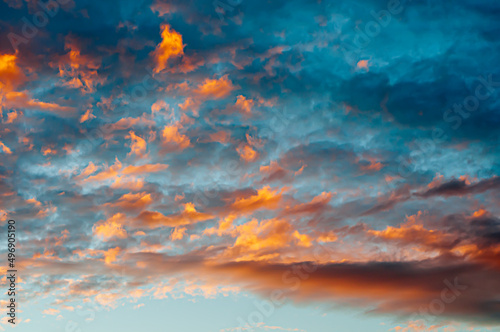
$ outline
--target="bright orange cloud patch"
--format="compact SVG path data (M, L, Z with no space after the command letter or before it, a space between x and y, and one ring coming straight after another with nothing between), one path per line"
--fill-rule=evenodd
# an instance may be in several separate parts
M125 130L137 125L152 126L156 124L153 120L147 119L144 115L141 117L133 118L129 117L125 118L122 118L118 121L110 125L108 130L111 132L117 130Z
M369 163L368 165L362 165L360 166L361 170L366 171L378 171L382 169L384 167L383 164L378 161L374 158L369 157L367 159Z
M241 159L245 161L246 162L250 162L254 161L259 157L259 153L253 149L251 145L246 144L242 144L236 148L237 151Z
M357 68L362 69L364 69L368 71L368 60L360 60L357 64Z
M113 207L118 207L126 211L134 210L139 209L143 209L153 203L153 199L151 194L145 192L135 193L136 194L131 193L125 194L119 198L116 202L112 203L106 204Z
M176 227L172 233L171 234L171 240L174 241L178 240L182 240L186 234L186 230L188 230L184 227Z
M116 248L111 248L105 252L104 253L104 260L106 264L111 264L117 260L117 257L121 252L122 251L120 247L114 247Z
M113 238L127 238L127 231L123 228L123 224L125 220L125 215L121 213L117 213L110 218L106 220L102 220L96 223L93 228L93 234L105 241L107 241Z
M248 99L244 96L240 95L237 98L237 100L235 106L238 110L244 114L248 115L251 114L253 108L255 103L252 99Z
M163 128L162 134L162 143L165 148L169 151L181 151L187 148L191 145L189 137L179 132L179 125L168 125Z
M101 65L101 60L90 56L81 54L80 48L76 40L68 36L65 41L65 48L68 52L50 65L59 69L59 76L64 79L63 85L71 88L78 89L85 94L95 92L97 86L105 82L105 78L100 76L98 72Z
M168 61L169 59L181 56L184 54L184 46L182 42L182 37L179 33L172 29L169 24L165 24L161 26L162 31L161 34L162 40L153 53L155 63L155 67L153 71L156 74L167 68Z
M3 142L0 141L0 149L1 149L3 153L8 154L12 154L12 152L10 148L6 146Z
M7 90L11 91L18 87L18 86L26 81L26 77L20 68L18 67L17 62L18 59L16 54L0 54L0 90Z
M229 80L228 75L224 75L218 79L205 79L202 84L198 85L198 87L193 91L197 94L207 99L219 99L227 97L232 91L240 88L233 84L231 80Z
M407 217L407 221L398 227L388 226L383 230L378 231L376 230L368 230L368 234L370 234L385 240L398 242L402 244L419 244L430 248L437 247L447 242L448 238L446 234L438 230L426 229L419 219L423 217L423 214L420 210L418 214Z
M131 165L123 168L122 164L117 158L114 164L110 166L105 166L102 171L85 179L84 182L97 182L109 180L111 179L118 180L124 175L144 175L148 173L152 173L159 172L168 168L168 165L164 164L157 164ZM82 172L78 177L82 178L84 174L88 173L90 169L94 171L95 167L93 164L89 164L89 166L85 169Z
M26 82L27 78L23 71L18 65L18 58L17 54L0 54L0 115L3 108L12 109L22 108L29 109L38 109L56 111L70 111L74 109L70 107L65 107L52 103L41 102L35 99L32 99L26 91L16 91L22 84Z
M311 239L307 234L302 234L293 227L288 221L281 219L272 219L259 222L255 219L249 222L232 228L229 233L236 238L234 245L228 248L223 255L225 257L230 257L235 261L263 261L272 260L280 255L279 250L294 245L304 247L310 247L312 244Z
M72 111L75 109L72 107L61 106L54 103L43 102L36 99L33 99L25 92L10 91L3 95L2 107L9 108L13 108L36 109L54 111L58 111L65 112Z
M238 198L231 206L232 209L241 213L248 213L262 208L269 209L274 209L278 207L278 204L281 200L283 191L273 190L268 186L258 190L257 195L253 195L247 198Z
M157 100L151 107L151 111L153 115L156 113L158 113L163 110L166 111L169 109L169 105L163 100Z
M80 123L82 123L86 121L88 121L92 119L96 118L96 116L92 114L92 109L87 109L85 113L80 117Z

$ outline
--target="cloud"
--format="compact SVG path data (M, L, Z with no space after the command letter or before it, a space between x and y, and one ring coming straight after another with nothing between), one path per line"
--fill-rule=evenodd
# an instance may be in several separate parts
M167 24L163 24L161 27L161 36L162 40L160 44L158 44L155 50L152 54L155 62L155 66L153 72L158 73L162 71L167 68L168 63L169 59L175 58L184 55L184 47L181 35L170 27L171 26Z
M3 142L0 141L0 147L3 153L8 154L12 154L12 152L10 148L6 146Z
M271 260L279 255L280 250L291 245L296 245L306 247L311 246L311 240L308 235L302 234L293 229L292 225L288 221L281 219L276 219L266 220L259 222L254 219L251 221L233 228L228 231L232 236L236 238L234 244L223 253L223 257L231 257L236 261L250 261Z
M226 97L233 91L239 89L239 87L234 85L231 80L230 81L227 74L218 78L213 79L207 78L193 90L193 92L203 98L208 99L221 99Z
M74 110L75 108L63 106L53 103L43 102L32 98L27 91L18 91L21 87L28 79L24 72L18 65L19 59L19 55L16 51L16 54L0 54L0 112L4 109L36 109L65 112Z
M102 220L95 224L93 228L93 234L105 241L107 241L113 238L127 238L127 231L123 227L125 219L125 215L121 213L117 213L110 218L106 220Z
M101 65L99 58L87 55L83 55L76 39L70 35L65 38L65 50L67 50L66 54L56 59L50 65L59 69L59 76L64 79L62 85L69 88L78 89L84 94L95 92L96 87L103 84L105 81L105 77L100 76L98 71Z
M80 123L91 120L96 118L96 116L92 114L92 109L87 109L85 113L80 117Z
M129 154L130 155L134 154L134 155L142 157L145 153L147 148L147 144L145 140L142 138L136 135L134 131L130 131L128 136L125 137L131 140L130 148L131 150Z
M244 96L243 95L239 95L235 104L235 106L238 110L244 114L248 115L251 114L255 103L252 99L248 99Z
M169 165L162 164L158 164L130 165L123 167L122 163L116 158L114 164L110 166L104 165L100 171L93 175L90 175L96 170L95 166L91 163L79 174L78 178L83 179L82 181L85 183L97 182L101 182L109 180L115 180L113 181L123 180L123 177L138 176L144 175L149 173L153 173L160 172L167 169ZM88 174L90 176L83 178Z
M272 190L269 186L267 186L257 190L257 193L252 195L248 197L244 197L236 198L234 202L230 205L231 210L243 214L247 213L251 213L259 209L274 209L278 207L278 205L282 198L283 189L280 191L276 190Z
M186 134L181 134L178 130L182 128L179 123L172 125L168 125L164 127L161 133L161 138L163 147L166 151L170 152L177 151L181 151L189 147L190 147L191 143L189 138Z
M141 210L152 204L154 200L151 193L143 192L139 192L137 193L129 193L122 195L119 199L115 201L110 203L106 203L105 206L109 206L117 208L121 211L126 211Z
M500 188L500 177L494 177L485 179L472 184L468 184L466 180L458 180L454 179L447 182L443 183L438 186L428 189L427 191L416 193L416 196L426 198L433 196L460 196L470 194L479 194L490 190L494 190Z
M185 203L183 211L178 213L169 215L165 215L159 212L155 211L143 211L137 216L135 220L137 226L142 226L150 228L156 228L166 226L170 227L174 227L193 224L196 223L212 219L214 216L206 213L198 212L195 207L193 203Z
M256 151L248 144L242 143L244 144L240 144L236 149L241 159L245 161L246 162L252 162L256 160L259 156L259 153Z

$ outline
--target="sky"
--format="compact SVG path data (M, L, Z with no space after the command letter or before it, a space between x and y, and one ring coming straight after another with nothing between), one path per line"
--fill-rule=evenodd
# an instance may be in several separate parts
M481 0L432 1L378 0L181 0L0 0L0 209L2 276L7 274L7 220L16 220L17 315L15 326L7 321L8 279L2 278L0 330L82 332L132 331L219 332L325 332L423 332L500 331L500 66L500 2Z

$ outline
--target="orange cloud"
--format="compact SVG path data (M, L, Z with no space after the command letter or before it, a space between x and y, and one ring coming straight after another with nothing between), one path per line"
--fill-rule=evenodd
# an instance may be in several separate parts
M212 219L214 216L196 211L195 207L193 203L185 203L183 211L179 213L166 216L159 212L153 211L145 211L140 214L136 219L140 224L144 224L151 228L155 228L163 226L167 226L172 227L192 224L207 220Z
M111 248L104 252L104 260L107 265L111 264L117 260L117 257L121 252L122 251L120 247L114 247L116 248Z
M328 207L328 204L333 196L333 194L329 192L324 192L319 195L314 197L310 202L306 203L299 204L290 208L286 208L288 213L315 213L323 211L324 209Z
M278 190L271 190L269 186L263 188L258 190L256 195L253 195L247 198L238 198L231 206L232 209L241 213L249 213L262 208L269 209L274 209L278 207L278 203L282 200L282 193L284 189L278 192Z
M127 238L127 233L123 226L126 218L124 214L120 213L117 213L110 218L106 220L101 220L96 223L93 227L93 234L105 241L115 238Z
M0 90L6 90L11 91L15 89L20 85L26 81L26 76L18 66L17 63L18 57L17 59L17 54L0 54Z
M43 314L50 315L55 315L61 312L59 311L61 310L59 310L52 308L48 308L50 309L46 309L42 311Z
M139 175L149 173L154 173L162 171L168 168L168 165L164 164L160 164L159 163L155 164L146 164L137 166L133 165L130 165L124 168L122 172L125 175Z
M222 144L226 144L230 141L231 135L231 133L226 131L219 131L215 133L209 135L209 138L211 142L217 142Z
M10 148L6 146L3 142L0 141L0 147L3 153L10 154L12 154L12 152Z
M491 215L490 214L487 210L481 208L473 213L472 216L474 218L479 218L487 216Z
M234 90L239 89L239 87L234 85L228 78L228 75L224 75L218 79L206 79L193 91L197 94L207 99L221 99L226 97Z
M139 124L149 126L154 126L155 122L152 120L146 119L143 115L142 117L132 118L131 117L125 118L121 118L118 122L114 123L109 126L109 131L121 130L125 130Z
M201 104L201 101L197 100L192 99L194 98L189 97L185 99L186 100L182 103L178 104L179 108L183 110L183 111L190 110L196 115L198 114L198 111Z
M153 199L150 193L142 192L138 193L130 193L122 195L117 201L113 203L108 203L104 205L106 205L114 207L118 207L126 211L139 209L143 209L153 203Z
M144 186L144 179L140 178L128 177L119 177L114 180L110 187L113 189L122 189L134 191L141 190Z
M168 168L168 165L164 164L146 164L137 166L133 165L130 165L122 169L122 164L116 157L114 165L109 166L105 166L102 171L83 180L85 182L100 182L112 179L116 181L131 180L130 178L124 180L123 176L142 175L149 173L159 172ZM95 172L95 167L93 164L89 164L89 165L77 178L81 179L82 178L91 170ZM90 166L90 170L88 168Z
M158 113L162 110L168 111L169 107L169 105L163 100L159 100L152 104L151 110L152 114Z
M83 169L79 176L84 177L88 176L95 172L98 168L92 163L94 162L89 162L88 166Z
M29 204L33 204L37 207L41 207L41 205L42 205L40 201L39 201L35 198L29 198L31 199L27 199L25 202Z
M257 251L263 249L276 249L284 247L288 242L289 238L287 233L291 230L290 224L284 220L273 219L260 222L260 224L255 218L253 220L242 225L236 227L235 233L238 234L232 249L238 248L238 251Z
M172 232L170 237L172 241L181 240L182 240L185 235L186 235L186 230L188 230L184 227L176 227Z
M50 155L54 155L57 154L57 151L48 146L44 146L46 147L42 147L41 151L44 156Z
M12 109L22 108L29 109L39 109L57 111L68 111L73 110L73 108L60 106L56 104L43 102L33 99L24 91L16 91L22 84L26 82L27 78L17 63L18 59L17 54L0 54L0 115L3 108Z
M89 177L84 181L91 182L96 182L110 179L118 176L119 175L119 171L122 167L122 163L116 158L114 164L108 167L107 166L100 172L95 175ZM82 174L87 172L86 168L82 173ZM89 166L91 167L90 163Z
M362 165L360 166L361 170L366 171L378 171L382 169L384 167L382 163L378 162L375 158L368 157L367 159L369 163L368 165Z
M289 175L289 170L286 169L282 167L275 161L271 161L269 165L264 165L260 166L259 171L265 176L263 180L261 181L264 183L276 180L283 180L288 179Z
M82 123L89 120L96 118L96 116L92 114L92 109L87 109L87 110L80 118L80 123Z
M280 249L288 247L292 245L304 247L310 247L312 243L311 239L308 235L299 233L288 221L281 219L272 219L259 222L255 219L249 222L232 228L229 233L236 238L234 244L223 253L223 257L230 257L235 261L267 261L280 256Z
M9 124L10 124L14 122L19 116L23 114L22 112L12 111L7 114L7 119L2 123Z
M253 108L255 103L254 100L250 99L248 99L244 96L243 95L239 95L237 98L237 100L235 106L238 110L244 114L248 115L251 114Z
M259 172L266 174L270 174L284 170L276 161L271 161L269 165L268 166L264 165L260 166L259 170L261 171Z
M360 60L357 64L357 68L362 69L364 69L368 71L369 67L368 69L368 60Z
M69 51L56 62L52 62L50 66L59 68L59 76L65 80L63 85L71 88L80 89L84 94L91 93L96 91L96 86L104 83L105 79L98 74L98 70L100 67L100 60L91 57L87 55L82 55L80 48L72 37L67 37L65 41L65 50Z
M4 94L3 95L2 105L0 106L10 109L20 108L29 109L37 109L55 111L60 111L65 112L72 111L75 109L72 107L60 106L60 105L53 103L42 102L36 99L32 99L26 92L21 92L11 91Z
M130 131L128 136L125 137L128 138L132 141L130 145L131 150L128 155L130 155L134 154L138 156L143 156L146 151L147 146L146 141L142 138L136 135L134 131Z
M151 10L158 13L160 15L158 16L163 16L167 14L177 12L176 8L173 4L160 1L155 1L151 6Z
M407 222L402 224L398 227L388 226L383 230L378 231L376 230L368 230L368 233L382 239L392 241L396 241L403 244L418 244L433 248L442 245L447 239L446 235L439 231L426 229L423 225L419 223L419 218L423 215L420 210L418 214L407 217Z
M318 236L317 238L317 242L327 243L331 242L335 242L338 238L338 237L334 232L330 231L330 232L323 233Z
M232 229L234 229L233 224L233 220L237 217L235 214L231 214L218 222L218 227L214 227L208 228L203 231L203 235L208 235L208 236L216 234L221 237L223 234L227 234L231 233Z
M175 151L181 151L189 147L191 144L189 137L183 134L179 133L179 123L174 125L169 125L165 126L162 132L162 143L164 147L168 152Z
M169 59L178 57L184 55L184 46L182 42L182 37L179 33L172 29L169 24L165 24L161 26L161 34L162 40L161 42L152 53L155 63L155 67L153 71L156 74L167 68L167 66Z
M256 160L259 156L259 153L253 149L250 145L243 143L238 146L236 150L239 154L240 158L246 162L252 162Z

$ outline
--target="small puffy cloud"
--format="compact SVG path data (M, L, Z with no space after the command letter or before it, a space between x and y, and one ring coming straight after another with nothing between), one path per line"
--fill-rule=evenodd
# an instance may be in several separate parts
M168 125L164 127L161 133L161 138L162 144L165 150L169 152L177 151L181 151L189 147L191 144L189 137L187 135L180 133L179 129L182 128L178 123L173 125Z
M58 314L59 312L60 314L60 310L55 309L53 308L50 308L43 310L42 313L47 315L51 315L53 316Z
M128 155L135 155L140 157L144 155L146 151L147 147L147 145L146 141L142 138L140 136L136 135L134 131L130 131L128 135L125 137L131 140L130 147L131 150Z
M105 220L101 220L94 225L93 230L93 234L105 241L115 238L127 238L127 232L123 227L126 217L123 213L118 213L109 218Z
M221 99L226 97L233 91L240 88L234 85L231 80L230 81L227 74L219 78L211 79L207 78L192 91L201 97L208 99Z
M80 123L82 123L90 120L96 118L96 116L92 113L92 109L88 108L85 113L80 117Z

